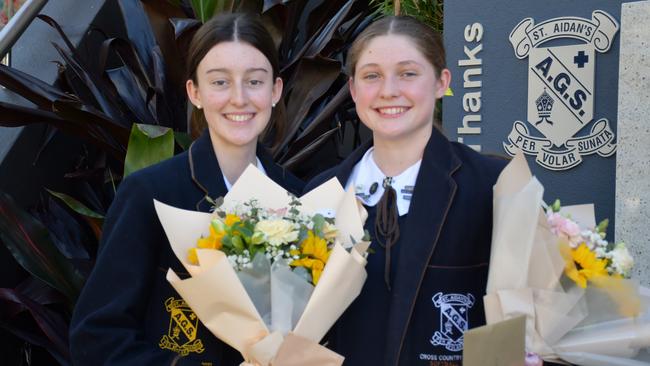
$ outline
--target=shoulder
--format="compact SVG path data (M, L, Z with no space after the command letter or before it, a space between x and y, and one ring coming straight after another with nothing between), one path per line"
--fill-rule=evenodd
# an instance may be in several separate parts
M134 172L123 179L117 188L116 194L107 214L110 222L117 215L131 214L140 215L153 211L153 198L172 204L178 204L177 200L171 199L180 196L184 196L191 184L190 176L186 153L182 153L164 161Z
M190 181L191 175L189 171L189 166L187 152L183 152L163 161L137 171L124 178L119 187L118 194L123 191L134 190L142 194L148 194L152 196L156 196L167 191L173 191L178 189L179 185L183 185Z
M461 169L460 167L461 173L470 174L479 177L481 181L487 181L491 186L495 183L500 173L508 163L510 159L504 156L500 156L495 154L488 154L480 153L463 144L455 142L451 142L452 149L462 162Z
M146 183L150 185L158 185L162 183L167 183L181 175L189 175L188 152L183 152L165 160L137 171L128 176L124 181L124 183L130 181L142 183Z

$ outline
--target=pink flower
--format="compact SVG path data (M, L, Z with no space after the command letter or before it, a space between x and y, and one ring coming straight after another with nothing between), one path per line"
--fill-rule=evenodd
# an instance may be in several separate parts
M286 214L288 210L285 206L284 208L276 209L268 209L268 212L273 215L281 217L285 215L287 215Z
M553 234L568 240L572 242L576 241L577 238L580 234L580 229L578 225L573 221L565 217L560 214L555 212L552 212L547 215L547 219L550 226Z
M543 361L537 354L529 352L526 353L525 362L525 366L541 366L543 365Z

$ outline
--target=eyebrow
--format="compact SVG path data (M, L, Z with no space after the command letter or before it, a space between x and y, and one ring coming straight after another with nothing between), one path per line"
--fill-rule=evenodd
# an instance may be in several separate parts
M397 63L398 66L406 66L411 64L415 64L416 65L421 66L421 64L413 60L406 60ZM360 69L367 67L375 67L380 66L376 63L369 63L361 66L360 65Z
M222 72L226 73L230 71L229 69L225 68L214 68L206 71L206 75L207 74L214 72ZM263 68L249 68L245 70L245 73L250 73L254 72L259 71L267 73L269 72L267 69Z

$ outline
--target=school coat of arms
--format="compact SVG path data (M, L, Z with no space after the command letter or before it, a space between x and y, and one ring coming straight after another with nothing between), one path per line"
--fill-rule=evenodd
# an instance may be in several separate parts
M468 311L474 304L475 300L473 294L444 294L440 292L435 294L432 298L435 307L440 309L440 327L430 339L430 343L435 346L442 346L451 351L461 351L463 348L463 336L469 325L468 318Z
M158 346L163 349L168 349L185 356L191 353L202 353L205 349L201 339L197 339L198 318L184 300L171 297L165 301L165 307L170 316L168 334L162 336Z
M528 58L528 80L527 123L517 120L503 145L506 152L514 156L517 148L529 155L534 155L538 164L550 170L564 170L572 168L580 164L584 155L597 154L603 157L611 156L616 150L615 136L606 118L600 118L594 122L594 87L596 52L604 53L609 50L619 26L616 20L609 14L600 10L594 10L591 19L572 17L554 18L535 25L532 18L526 18L516 25L509 37L517 58L522 59ZM569 38L582 41L581 44L550 47L541 47L548 41L561 38ZM530 134L529 125L537 130L540 134ZM586 127L587 135L575 135Z

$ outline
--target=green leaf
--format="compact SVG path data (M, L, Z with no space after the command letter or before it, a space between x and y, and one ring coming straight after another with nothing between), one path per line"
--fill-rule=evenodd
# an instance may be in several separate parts
M232 236L230 235L226 235L222 238L221 242L223 247L222 247L225 254L228 255L232 254L231 249L232 251L233 246L232 241Z
M217 4L217 0L191 0L191 4L197 19L204 23L208 20L214 15Z
M174 152L174 136L173 131L169 128L151 125L137 124L133 124L131 131L124 167L124 177L129 175L138 170L167 159L173 156Z
M84 280L82 276L63 255L52 242L48 231L43 224L28 214L15 203L11 197L4 193L0 193L0 239L8 249L19 264L34 276L61 292L68 300L68 305L72 307L83 285Z
M561 208L561 203L559 199L556 199L553 203L551 207L552 212L559 212Z
M250 239L253 235L253 230L251 230L248 228L242 225L239 225L237 229L236 229L240 234L246 238Z
M325 219L321 214L317 214L312 218L313 224L314 222L313 229L314 233L319 236L322 236L324 224L325 224Z
M255 258L256 254L259 252L263 252L264 248L264 247L255 246L251 246L249 249L250 258L252 259Z
M606 233L608 227L609 221L608 219L603 219L597 226L597 232L602 234L605 233ZM603 238L604 240L604 235Z
M239 252L243 251L245 248L244 244L240 236L233 236L231 240L233 247Z
M218 233L225 231L225 225L221 220L213 219L211 222L211 224L215 231Z
M255 232L252 237L251 241L253 245L258 245L263 243L264 241L264 234L260 232Z
M93 211L86 206L82 203L70 196L63 193L57 192L47 189L46 189L50 194L58 198L63 201L66 205L76 212L84 216L97 219L102 219L105 217L100 214Z

